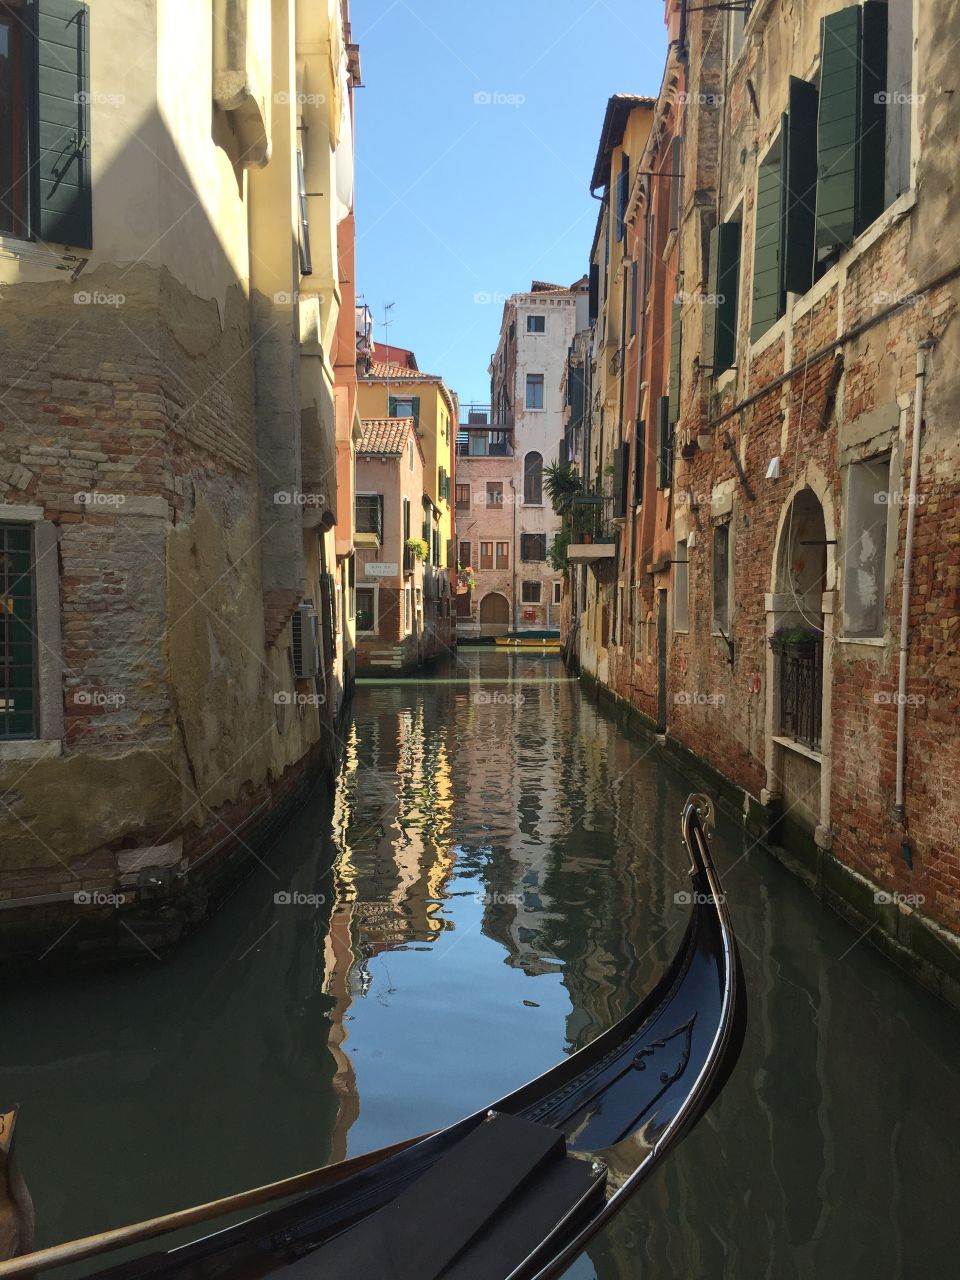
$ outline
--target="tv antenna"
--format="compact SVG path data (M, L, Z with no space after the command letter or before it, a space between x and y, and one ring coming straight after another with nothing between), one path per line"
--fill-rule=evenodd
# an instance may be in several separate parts
M389 345L388 339L389 335L389 328L392 323L392 319L390 313L396 305L395 301L384 305L384 319L382 326L384 333L384 345Z

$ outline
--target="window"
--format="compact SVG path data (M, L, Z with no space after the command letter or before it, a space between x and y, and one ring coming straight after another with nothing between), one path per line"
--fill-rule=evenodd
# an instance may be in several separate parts
M553 584L553 605L561 605L561 599L562 585L561 581L555 581Z
M639 266L638 260L634 259L631 266L630 281L630 337L636 335L638 323L638 300Z
M544 374L527 374L526 379L526 397L525 404L527 409L540 410L544 409Z
M358 493L355 500L356 524L356 533L375 535L378 540L382 542L383 534L383 496L379 494L362 494Z
M388 416L392 418L413 418L415 428L419 426L420 397L408 396L400 397L390 395L388 403Z
M405 634L409 634L412 629L412 592L409 585L404 588L404 628Z
M488 507L502 507L503 503L503 487L502 482L488 482L486 486L486 500Z
M470 485L457 483L456 486L456 510L470 510Z
M729 522L714 527L713 548L713 631L722 633L729 636L730 627L729 622L730 610L729 606L731 541Z
M524 503L530 505L542 505L543 458L539 452L532 452L527 454L524 460Z
M42 21L32 26L33 13L25 15L20 4L0 3L0 232L75 247L92 248L92 208L90 175L89 70L89 14L87 5L61 0L43 7Z
M35 575L31 527L0 523L0 739L34 738L36 734L36 698L37 668L34 638L35 626Z
M529 604L539 604L541 600L541 583L538 581L526 580L522 582L521 589L522 593L521 597L522 603Z
M493 569L493 542L481 541L480 546L480 569Z
M682 353L682 300L678 297L672 302L671 319L671 349L669 371L669 422L672 428L679 418L681 385Z
M844 531L842 569L844 635L853 638L882 638L884 631L885 572L890 480L890 455L849 465L847 479L847 514Z
M674 627L676 631L687 632L689 624L689 582L688 545L686 540L677 542L674 570Z
M681 137L673 137L671 145L671 174L670 183L669 232L679 231L682 208L683 190L682 186L683 166L683 141Z
M402 503L403 523L403 537L405 545L411 536L411 506L409 498L404 498Z
M356 627L358 633L376 633L378 629L377 600L378 592L376 587L359 586L356 590Z
M656 403L657 425L657 488L666 489L671 487L673 470L673 435L670 422L669 396L661 396Z
M432 543L433 553L433 559L432 563L437 566L441 565L440 531L436 527L433 531Z
M462 568L472 567L472 544L468 541L461 541L459 544L459 566Z
M521 537L521 560L527 562L543 562L546 558L546 533L523 533Z
M618 242L624 240L626 212L629 200L630 178L630 158L624 151L621 155L621 165L616 182L616 238Z
M545 315L527 315L527 334L545 334Z
M496 542L496 569L505 569L509 568L509 542Z

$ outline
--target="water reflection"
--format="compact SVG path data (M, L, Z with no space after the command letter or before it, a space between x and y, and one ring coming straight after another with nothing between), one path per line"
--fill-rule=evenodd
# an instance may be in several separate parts
M361 686L335 796L318 792L216 918L168 961L51 986L27 983L0 992L4 1045L0 1093L24 1104L23 1160L38 1206L41 1244L221 1195L447 1124L542 1072L610 1026L647 990L677 946L688 909L676 896L687 886L678 814L690 785L648 748L625 739L547 656L471 652L432 679ZM736 828L722 823L714 846L742 946L752 1014L742 1061L717 1105L571 1274L576 1277L819 1280L953 1275L959 1237L952 1202L958 1176L960 1030L954 1017L898 974ZM277 906L277 888L323 897L317 907ZM618 1151L613 1176L624 1178L642 1152Z

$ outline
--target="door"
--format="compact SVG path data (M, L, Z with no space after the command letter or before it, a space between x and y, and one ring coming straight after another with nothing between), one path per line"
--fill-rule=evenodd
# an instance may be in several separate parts
M487 594L482 600L479 609L480 633L482 637L494 637L504 635L509 630L510 622L510 606L506 597L496 592Z

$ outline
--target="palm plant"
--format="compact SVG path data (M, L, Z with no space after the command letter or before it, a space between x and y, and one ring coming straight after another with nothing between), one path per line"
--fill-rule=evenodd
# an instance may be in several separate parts
M569 462L553 462L544 469L543 478L544 488L551 502L554 512L562 517L570 512L575 497L583 491L583 481L579 474Z

